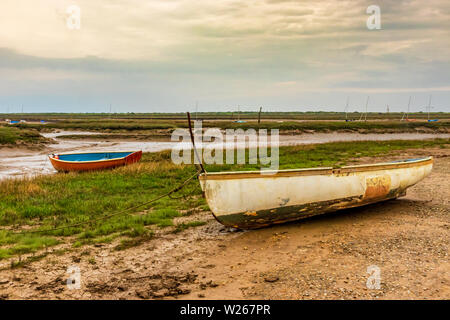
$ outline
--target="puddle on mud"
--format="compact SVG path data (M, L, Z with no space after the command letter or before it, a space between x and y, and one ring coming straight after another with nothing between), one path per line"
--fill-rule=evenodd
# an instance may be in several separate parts
M56 172L51 165L46 154L57 153L84 152L129 151L140 150L147 152L156 152L165 150L169 150L177 144L181 147L187 149L191 147L190 142L180 144L179 142L145 141L123 141L119 140L104 142L106 141L84 139L82 140L58 139L58 136L67 135L81 135L98 134L97 132L64 131L44 133L43 136L54 139L57 143L48 145L45 150L40 151L19 149L1 149L0 166L0 179L31 176L41 174L51 174ZM405 133L382 134L338 133L319 133L295 135L288 135L280 136L280 146L287 146L320 143L343 141L376 141L399 140L422 140L436 138L450 138L450 134ZM224 148L230 148L233 144L226 144ZM241 147L244 145L237 142L236 147Z

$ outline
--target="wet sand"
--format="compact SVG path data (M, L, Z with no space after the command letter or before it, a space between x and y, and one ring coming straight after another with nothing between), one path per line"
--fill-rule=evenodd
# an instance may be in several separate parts
M314 217L297 222L244 232L225 228L214 220L210 212L200 211L176 221L203 220L205 225L174 234L168 230L159 232L155 238L136 247L121 251L114 250L116 243L85 246L81 248L71 248L63 254L51 254L22 268L8 269L9 261L1 261L0 266L6 268L0 271L0 298L7 299L390 299L450 299L449 237L450 233L450 150L436 149L402 151L397 154L397 158L435 156L435 165L431 175L408 190L406 197L372 205ZM79 266L81 274L81 289L69 290L66 285L68 266ZM380 271L380 289L369 289L366 285L368 277L367 268L376 265ZM384 161L384 158L366 158L362 162Z
M59 136L70 135L98 135L98 132L75 131L57 131L59 132L45 133L42 135L47 138L52 138L56 143L49 145L42 150L13 149L7 148L0 149L2 156L0 159L0 179L12 178L37 175L42 174L51 174L56 172L51 165L47 157L48 154L55 153L65 153L121 151L130 151L141 150L145 152L156 152L165 150L169 150L176 145L189 149L191 146L188 137L184 143L165 141L146 141L114 140L110 141L106 139L104 141L96 139L60 139ZM295 135L284 135L280 136L279 146L287 146L344 141L376 141L399 140L420 140L438 138L450 138L450 134L413 133L377 134L343 133L336 132L334 133L318 133ZM231 148L234 144L226 144L224 148ZM243 147L244 144L235 143L237 147ZM210 146L218 145L213 143Z

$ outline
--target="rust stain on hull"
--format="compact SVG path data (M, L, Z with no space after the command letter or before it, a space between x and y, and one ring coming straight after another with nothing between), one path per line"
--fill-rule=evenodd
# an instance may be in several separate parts
M391 179L389 175L384 175L380 176L372 177L366 179L366 190L364 196L365 199L372 199L385 197L389 192L391 185Z

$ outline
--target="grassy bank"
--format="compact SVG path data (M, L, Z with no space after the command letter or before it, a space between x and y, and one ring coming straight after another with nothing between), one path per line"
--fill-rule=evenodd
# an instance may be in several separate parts
M106 133L102 134L87 134L59 135L57 139L83 140L85 139L92 140L99 140L103 141L112 140L120 140L143 141L157 141L159 140L170 141L171 135L167 133L155 134L150 134L120 133Z
M177 126L182 125L182 121L173 121L171 122L158 120L154 121L145 120L147 121L128 120L124 119L120 120L115 120L108 119L104 120L65 120L43 124L39 123L23 123L15 125L20 128L29 128L41 131L50 129L71 130L93 131L106 132L122 132L145 131L151 131L175 129Z
M336 131L353 132L374 133L378 132L382 133L409 132L416 132L420 130L424 131L428 130L433 131L450 131L450 122L411 122L389 121L354 121L350 122L340 121L322 121L304 122L286 121L280 122L272 121L268 122L264 121L259 124L255 121L249 121L245 123L206 122L205 127L218 127L224 129L228 128L235 129L239 128L244 130L253 128L256 129L278 129L282 132L290 131L295 132L331 132Z
M208 209L195 179L181 193L192 192L192 197L178 199L164 198L146 207L137 209L108 219L61 230L30 234L16 234L11 230L46 230L71 224L90 221L144 202L163 194L196 172L192 166L175 165L171 162L169 151L151 154L144 154L142 161L137 164L108 171L43 176L32 179L0 181L0 259L36 251L63 242L68 242L77 247L86 243L109 242L117 238L122 241L118 248L125 248L150 238L154 229L172 226L174 218L189 214L192 208ZM448 147L450 143L449 138L424 141L348 142L289 147L280 148L280 168L295 168L323 166L338 166L350 164L357 158L392 154L397 150L434 147ZM207 171L259 169L260 165L208 165ZM178 225L173 231L179 231L190 225ZM202 223L194 221L190 224L194 226Z
M0 126L0 146L11 146L27 144L35 144L44 143L48 140L41 136L37 130L33 129L29 129L14 127L7 126L7 127Z
M408 122L394 121L352 121L348 122L342 121L295 121L291 120L277 121L263 121L259 124L253 120L242 123L238 123L231 121L204 120L203 127L215 127L223 129L259 129L278 129L282 132L290 132L294 133L309 132L331 132L335 131L348 132L386 133L405 132L450 132L450 121L431 122L421 121ZM87 120L63 120L46 124L36 123L24 123L16 125L19 128L45 131L58 129L63 130L97 131L102 133L149 134L169 134L177 128L187 128L187 121L183 120L115 119L93 120Z

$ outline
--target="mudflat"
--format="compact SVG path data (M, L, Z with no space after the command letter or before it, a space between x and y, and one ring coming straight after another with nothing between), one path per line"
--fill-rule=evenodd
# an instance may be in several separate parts
M214 220L209 212L201 211L189 216L176 218L186 221L203 220L205 225L175 233L162 231L141 245L120 251L114 250L114 244L95 244L61 251L61 246L50 249L43 258L12 269L4 262L0 274L0 297L4 299L123 299L298 299L448 299L450 295L450 269L448 243L450 232L450 153L448 149L430 148L432 149L402 151L398 156L403 158L430 155L436 157L432 175L409 189L405 197L395 200L319 216L292 223L251 231L241 231L225 228ZM70 290L67 286L67 269L71 265L80 269L81 289ZM376 266L380 273L380 289L367 288L369 266ZM361 162L376 162L384 159L362 158Z

